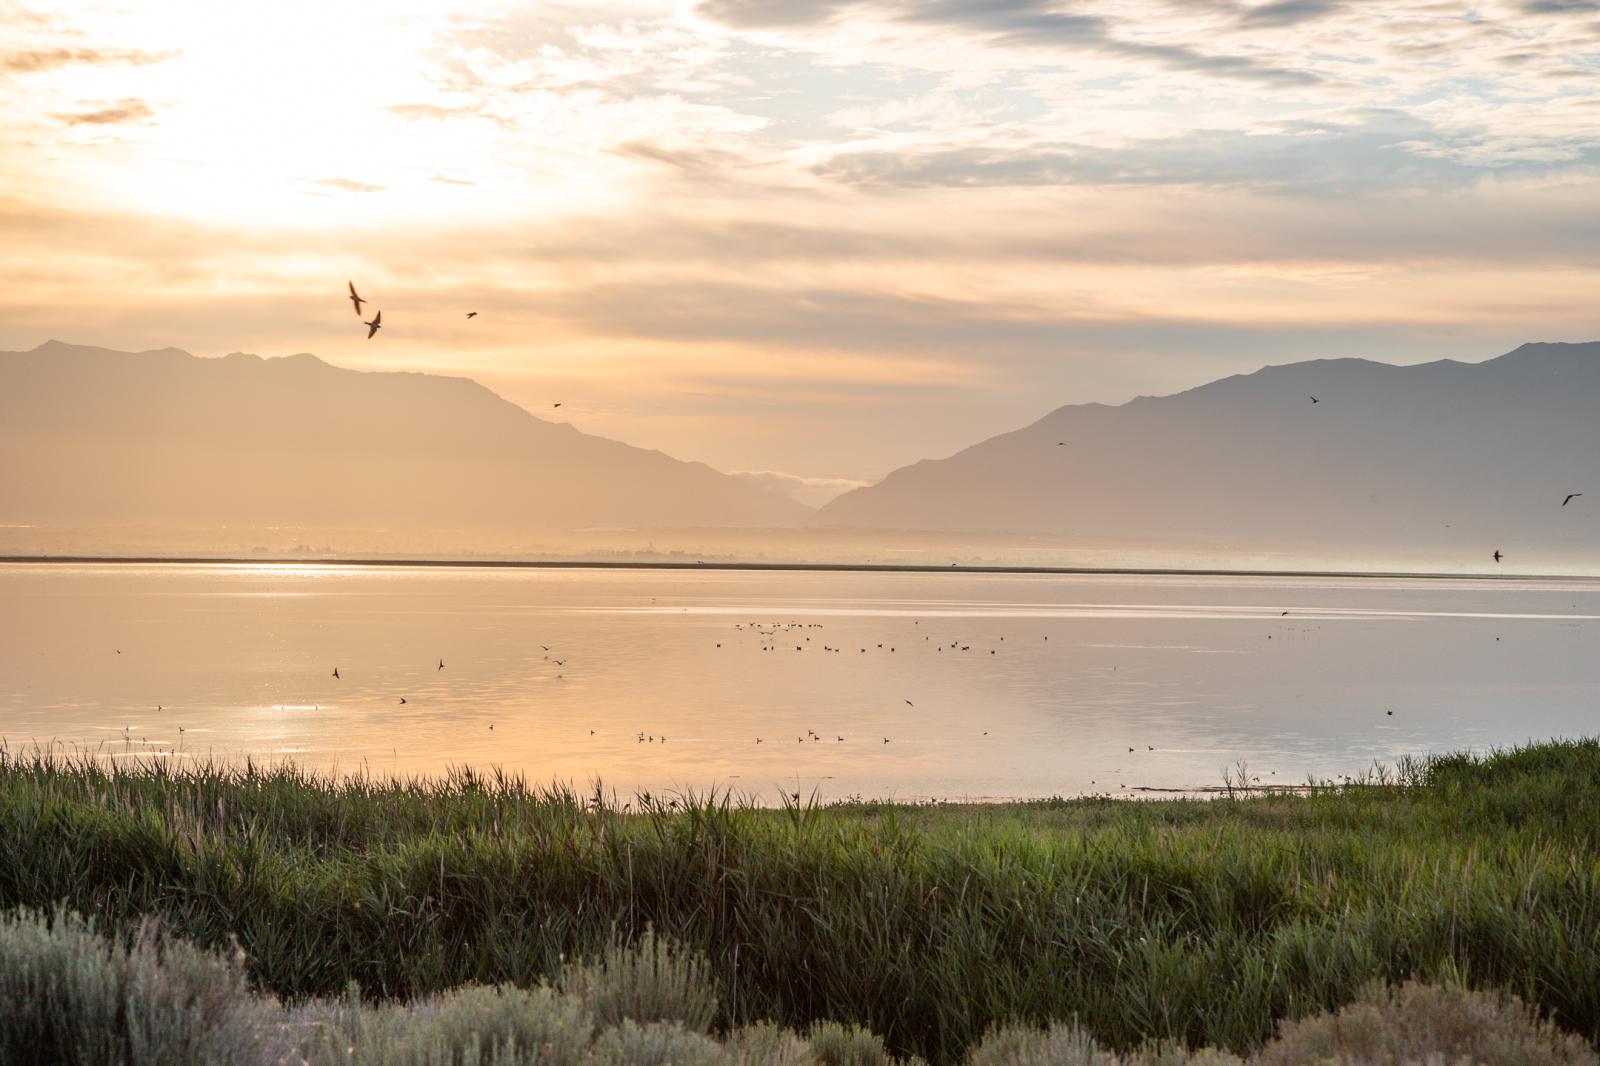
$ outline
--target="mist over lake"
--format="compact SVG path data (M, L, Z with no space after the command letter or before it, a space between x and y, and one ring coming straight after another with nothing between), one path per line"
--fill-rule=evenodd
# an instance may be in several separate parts
M774 802L782 791L838 797L988 799L1211 786L1241 760L1267 785L1358 772L1377 760L1593 732L1600 668L1600 581L1360 579L349 567L345 566L6 565L0 571L0 735L13 750L36 743L125 757L254 759L345 772L437 775L460 765L618 791L729 788Z

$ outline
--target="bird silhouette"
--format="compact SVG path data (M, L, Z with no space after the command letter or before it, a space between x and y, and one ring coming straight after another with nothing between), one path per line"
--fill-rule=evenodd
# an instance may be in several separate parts
M381 309L375 315L375 319L362 323L370 328L366 339L371 339L381 326Z
M358 317L361 313L361 305L367 301L360 297L355 289L352 281L347 281L349 292L349 298L354 306L354 311Z
M903 700L907 706L914 706L914 704L908 699Z
M1499 563L1503 557L1502 552L1497 549L1493 554L1493 557L1496 562Z
M465 317L469 319L476 317L478 313L475 311L471 312L468 312Z
M1316 397L1311 395L1310 399L1313 404L1319 403L1321 401Z
M441 658L438 663L437 669L442 671L445 666L444 662Z
M332 675L335 679L339 679L340 677L339 669L336 666L333 671Z
M406 698L402 697L399 700L399 704L405 705L407 702Z
M1565 507L1573 499L1582 496L1584 493L1579 492L1577 493L1571 493L1567 495L1563 501L1562 506Z
M554 410L554 408L558 408L562 406L562 403L558 402L552 405Z

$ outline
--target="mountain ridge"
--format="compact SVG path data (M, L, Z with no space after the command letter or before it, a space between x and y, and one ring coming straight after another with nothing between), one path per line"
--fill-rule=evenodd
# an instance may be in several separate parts
M1418 538L1553 536L1562 543L1595 543L1600 522L1577 528L1571 510L1554 518L1538 508L1591 480L1600 499L1600 421L1590 414L1600 403L1600 342L1532 342L1478 363L1447 359L1402 366L1353 357L1270 365L1163 396L1139 396L1119 405L1065 405L1018 429L995 435L945 457L904 465L874 485L847 492L818 510L817 524L841 528L1039 532L1102 535L1200 537L1296 547L1312 544L1410 545Z
M411 371L358 370L334 365L309 352L269 358L242 352L206 359L171 346L134 353L51 340L26 352L0 353L0 462L13 471L0 498L0 516L33 520L336 523L563 528L602 526L792 526L804 523L811 509L709 467L542 419L470 378Z

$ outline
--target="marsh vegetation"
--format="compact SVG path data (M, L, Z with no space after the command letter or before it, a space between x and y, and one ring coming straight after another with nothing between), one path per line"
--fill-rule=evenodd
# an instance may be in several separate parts
M988 807L794 804L779 810L741 806L722 796L641 796L628 808L506 777L461 772L439 781L331 780L284 768L209 766L178 773L152 763L121 767L19 754L0 756L0 908L34 907L16 929L72 928L66 913L93 914L100 929L137 945L141 926L219 961L261 1003L382 1028L405 1010L441 1017L527 1010L584 1010L591 1051L620 1026L673 1022L732 1055L749 1027L764 1023L803 1034L850 1032L891 1054L942 1062L1078 1062L1059 1048L1213 1048L1234 1055L1269 1055L1286 1021L1315 1018L1358 1001L1385 1018L1408 996L1477 1017L1511 995L1562 1030L1592 1044L1600 1033L1600 818L1600 742L1576 741L1428 760L1303 796L1239 791L1214 800L1062 800ZM606 1012L606 982L571 960L626 960L659 947L689 974L668 1000L696 1004L664 1011L646 1004ZM1433 990L1393 991L1412 980Z

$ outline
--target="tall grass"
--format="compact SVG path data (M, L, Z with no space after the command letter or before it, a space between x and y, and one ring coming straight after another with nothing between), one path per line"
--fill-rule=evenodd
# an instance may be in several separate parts
M0 907L66 905L120 927L151 915L205 946L241 945L256 983L286 1000L337 995L352 981L374 997L405 1000L471 983L534 986L561 973L563 958L595 957L652 929L704 956L720 1028L768 1020L803 1030L820 1021L865 1027L896 1053L955 1063L998 1024L1077 1021L1102 1046L1127 1050L1155 1039L1245 1053L1264 1046L1280 1022L1349 1004L1369 982L1411 979L1505 989L1591 1042L1600 1036L1600 742L1577 741L1410 764L1397 773L1303 796L1257 796L1242 788L1221 801L1057 801L990 808L920 808L873 804L757 810L719 796L639 798L636 811L509 777L460 772L438 782L325 779L288 768L206 766L180 773L159 765L107 768L89 762L0 753Z

